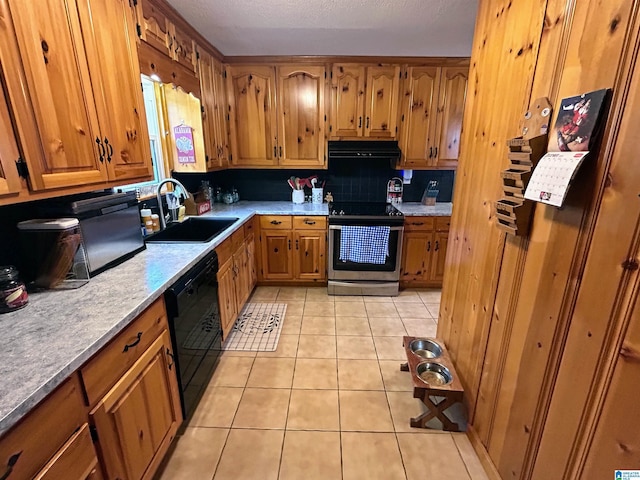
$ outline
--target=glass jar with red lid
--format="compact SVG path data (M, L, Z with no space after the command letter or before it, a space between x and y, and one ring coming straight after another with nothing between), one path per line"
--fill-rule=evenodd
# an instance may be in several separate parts
M0 314L17 310L27 305L28 301L28 294L24 283L20 280L18 270L13 266L0 266Z

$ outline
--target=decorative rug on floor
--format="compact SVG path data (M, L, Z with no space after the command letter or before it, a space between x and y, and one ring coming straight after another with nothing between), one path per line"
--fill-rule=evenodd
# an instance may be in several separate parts
M276 351L281 332L287 305L282 303L247 303L240 314L223 347L224 350L245 351Z

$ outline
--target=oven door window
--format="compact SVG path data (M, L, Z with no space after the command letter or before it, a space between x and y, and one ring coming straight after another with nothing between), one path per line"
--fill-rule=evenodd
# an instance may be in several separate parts
M394 272L397 267L397 254L399 246L401 230L391 228L389 236L388 249L388 253L383 264L375 263L367 263L353 262L348 260L344 261L340 259L341 231L339 227L330 229L331 241L333 242L332 257L331 259L333 270L337 271L388 272Z

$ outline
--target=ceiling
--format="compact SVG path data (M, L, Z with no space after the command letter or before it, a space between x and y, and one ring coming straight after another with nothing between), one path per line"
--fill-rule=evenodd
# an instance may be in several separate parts
M188 22L225 55L346 55L379 56L470 56L478 0L218 0L168 0Z

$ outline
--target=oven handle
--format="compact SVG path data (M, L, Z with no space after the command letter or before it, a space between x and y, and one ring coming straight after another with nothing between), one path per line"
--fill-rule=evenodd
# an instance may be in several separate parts
M404 230L404 226L391 226L390 229L390 231L402 231ZM330 225L329 228L329 230L342 230L343 225Z

